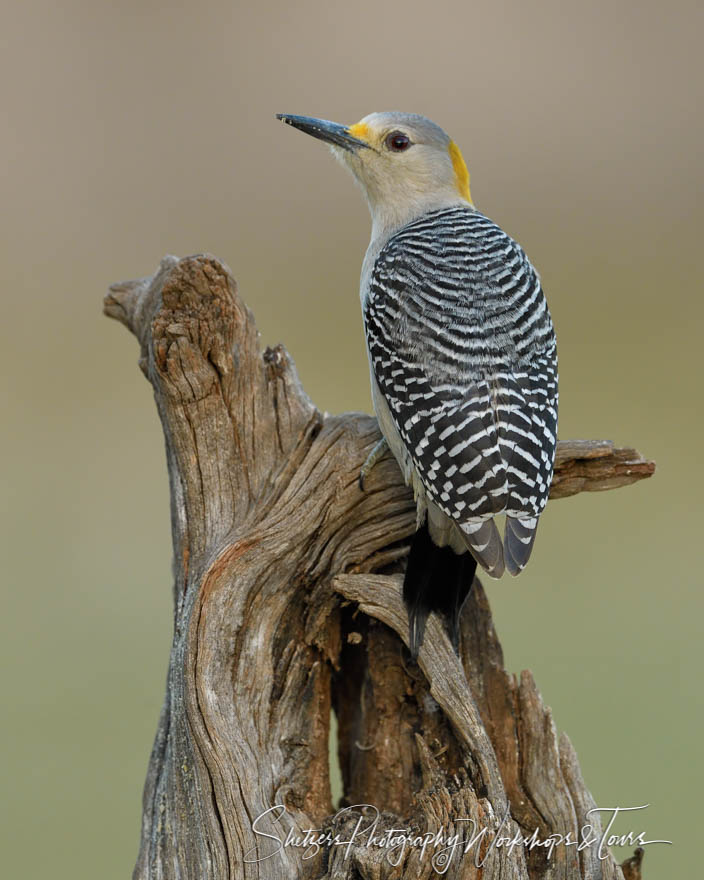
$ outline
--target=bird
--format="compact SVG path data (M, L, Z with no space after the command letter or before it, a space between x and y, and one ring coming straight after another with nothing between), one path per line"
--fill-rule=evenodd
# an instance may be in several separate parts
M307 116L276 114L279 120L327 143L337 159L352 172L367 199L372 221L371 239L362 264L360 294L374 406L382 436L361 468L360 486L387 449L391 451L414 494L417 517L402 587L409 620L408 647L417 659L431 611L443 618L455 651L459 652L460 614L479 565L491 578L519 574L528 562L552 480L557 439L558 381L556 336L540 278L519 244L473 205L468 168L459 148L441 127L420 114L376 111L350 126ZM496 518L503 514L505 518L503 539Z

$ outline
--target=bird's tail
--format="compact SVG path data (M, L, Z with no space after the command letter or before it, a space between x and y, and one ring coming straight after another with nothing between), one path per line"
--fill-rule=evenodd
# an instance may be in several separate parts
M470 552L490 577L498 579L503 575L505 568L504 555L501 537L493 518L478 522L467 522L460 527L464 541Z
M508 572L513 576L518 575L526 565L530 557L535 539L538 522L538 518L529 516L518 518L507 514L504 539L504 556Z
M470 591L476 570L477 563L471 553L456 554L449 546L439 547L431 540L427 525L425 523L416 533L412 542L403 585L403 597L409 614L409 645L412 656L416 658L423 641L426 622L431 610L439 613L445 620L455 651L459 651L459 621L461 609Z

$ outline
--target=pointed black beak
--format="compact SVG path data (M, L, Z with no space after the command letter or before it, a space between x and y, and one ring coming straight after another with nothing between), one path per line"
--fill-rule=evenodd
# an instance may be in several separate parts
M354 153L359 148L369 148L370 145L350 134L346 126L326 120L309 117L286 114L277 114L276 118L314 137Z

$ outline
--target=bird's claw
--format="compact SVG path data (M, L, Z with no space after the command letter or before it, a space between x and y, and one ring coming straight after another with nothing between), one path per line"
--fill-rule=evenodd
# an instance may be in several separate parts
M374 466L378 461L386 452L389 448L386 440L383 436L374 446L368 455L360 470L358 480L360 491L365 492L365 481Z

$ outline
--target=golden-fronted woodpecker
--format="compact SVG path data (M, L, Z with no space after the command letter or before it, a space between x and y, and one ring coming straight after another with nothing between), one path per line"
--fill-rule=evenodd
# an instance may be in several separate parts
M310 117L281 114L277 118L327 143L358 180L367 198L372 218L371 240L362 266L360 293L370 366L373 403L383 437L362 468L360 483L388 444L416 498L418 527L409 555L403 592L409 615L411 652L417 656L430 610L444 615L457 649L460 611L470 589L478 563L493 577L521 572L530 556L540 515L546 504L553 471L557 431L557 356L554 329L537 273L518 244L472 205L467 167L458 147L440 127L416 113L373 113L351 127ZM506 513L504 537L500 536L494 517Z

